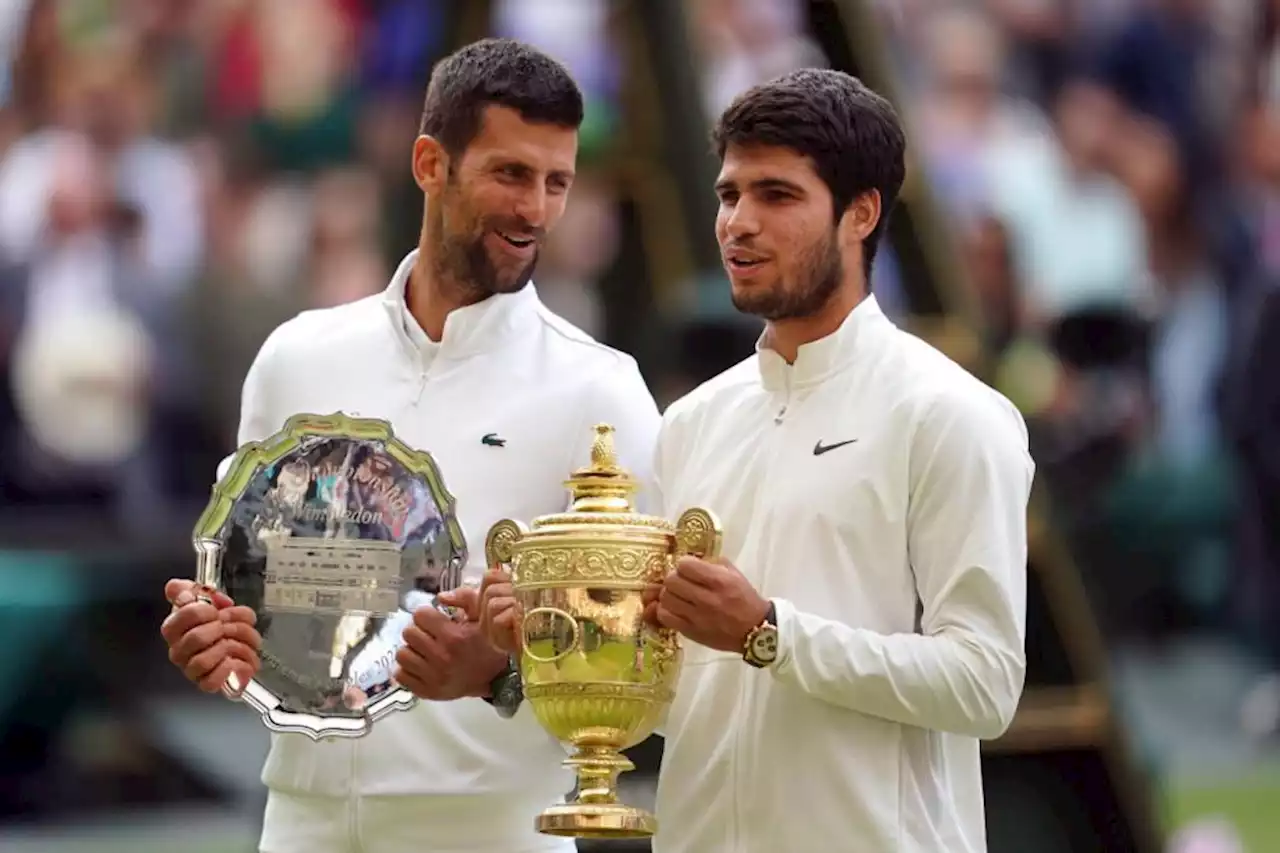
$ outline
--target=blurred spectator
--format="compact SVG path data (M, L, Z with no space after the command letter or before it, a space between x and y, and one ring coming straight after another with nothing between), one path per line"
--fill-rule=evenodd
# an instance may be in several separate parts
M282 171L310 171L349 161L354 155L359 92L352 68L355 46L348 5L337 0L291 0L287 3L251 3L248 35L259 71L253 82L249 131L266 168Z
M1098 70L1100 77L1129 107L1163 124L1175 139L1193 192L1204 191L1221 172L1216 144L1221 131L1222 107L1231 103L1219 86L1216 64L1223 50L1211 0L1159 0L1153 3L1137 4L1129 18L1099 47Z
M1106 91L1079 78L1063 86L1053 106L1053 127L1057 135L1017 146L1003 145L992 152L992 205L1011 228L1022 280L1026 286L1030 320L1046 324L1074 311L1103 307L1142 313L1148 309L1151 295L1146 280L1146 250L1142 219L1129 191L1109 171L1113 142L1123 120L1122 109Z
M827 64L821 50L805 31L802 4L793 0L694 0L691 11L691 18L704 69L704 98L707 115L715 116L725 109L736 95L753 85L802 67L819 67Z
M1070 17L1074 4L1082 0L986 0L986 6L1013 42L1009 65L1010 77L1018 81L1021 92L1036 101L1046 102L1052 99L1070 71L1075 48L1071 41ZM1109 0L1112 7L1122 5L1116 0Z
M1223 618L1229 580L1236 505L1233 464L1227 459L1219 394L1228 351L1229 319L1226 295L1205 234L1198 224L1188 173L1173 134L1152 121L1129 121L1117 147L1116 166L1138 201L1145 223L1150 274L1158 290L1148 361L1148 413L1123 475L1110 492L1106 506L1119 552L1154 571L1169 572L1183 603L1200 618L1212 621Z
M59 63L52 124L16 141L0 164L0 252L13 281L4 296L16 331L11 352L16 412L22 423L9 425L9 445L20 452L9 455L8 485L33 494L91 494L94 488L115 496L124 520L161 516L164 488L155 431L168 435L183 405L189 375L176 308L203 260L202 220L195 172L181 148L150 135L153 88L131 42L111 39L87 41Z
M933 188L951 214L962 217L987 209L996 190L993 186L1005 157L1035 158L1048 143L1052 132L1039 108L1033 102L1004 93L1002 79L1007 47L1003 36L985 13L962 7L949 7L927 18L921 25L923 89L913 108L916 144L920 149Z
M967 277L974 289L986 335L986 343L994 362L992 382L1029 417L1051 417L1061 398L1063 376L1061 364L1031 331L1026 321L1024 293L1018 277L1009 230L999 218L988 215L979 218L961 232L963 255Z

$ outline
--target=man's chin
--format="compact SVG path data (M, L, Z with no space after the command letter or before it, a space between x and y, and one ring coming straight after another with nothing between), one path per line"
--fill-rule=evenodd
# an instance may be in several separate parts
M500 281L491 283L488 292L491 295L507 295L516 293L524 289L529 283L529 278L512 282L506 282Z
M769 321L780 319L779 314L784 312L785 306L780 305L778 300L770 294L745 293L735 290L732 294L732 303L738 312L764 320Z
M534 266L531 264L514 275L497 275L492 278L492 292L499 294L509 294L521 291L531 282Z

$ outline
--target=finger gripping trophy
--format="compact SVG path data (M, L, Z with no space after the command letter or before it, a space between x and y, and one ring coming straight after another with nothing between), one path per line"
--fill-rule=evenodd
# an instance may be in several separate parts
M520 668L525 698L544 729L576 750L565 762L577 772L578 796L574 801L548 808L537 819L537 829L546 834L593 838L647 837L656 831L656 818L644 810L618 802L617 776L635 767L622 751L650 737L671 703L681 664L680 642L675 632L645 623L642 593L647 584L661 582L681 555L717 556L721 540L720 522L708 509L688 508L676 522L636 512L633 497L639 485L617 462L611 425L596 425L590 464L565 481L573 499L567 512L539 517L528 526L511 519L500 520L489 531L485 545L488 564L507 566L522 611Z

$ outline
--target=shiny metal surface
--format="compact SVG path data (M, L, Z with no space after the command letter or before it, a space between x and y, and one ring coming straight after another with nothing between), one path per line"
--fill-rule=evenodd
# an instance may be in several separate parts
M573 500L567 512L537 518L528 525L509 518L495 523L486 537L486 559L490 565L508 565L521 611L521 669L525 697L542 727L575 750L566 762L579 777L576 800L548 808L537 818L536 829L546 834L593 838L650 837L658 824L651 813L618 801L617 778L634 765L620 752L650 736L672 700L681 665L679 635L644 622L642 594L647 584L661 582L681 555L715 556L720 548L721 530L715 515L699 507L685 511L676 522L635 512L632 497L639 486L615 459L612 426L597 425L590 464L566 481Z
M363 736L380 717L412 705L417 700L394 682L395 656L414 609L435 602L435 593L457 587L466 558L466 542L438 468L428 454L412 450L395 438L387 422L336 415L296 415L272 439L240 447L195 528L192 541L197 555L197 580L254 609L263 639L261 672L238 692L273 731L301 733L313 739Z

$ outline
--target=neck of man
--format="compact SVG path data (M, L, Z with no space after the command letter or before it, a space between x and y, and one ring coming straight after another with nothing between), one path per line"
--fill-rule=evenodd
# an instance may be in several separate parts
M800 317L791 317L767 322L764 339L765 346L777 353L789 364L794 364L801 346L820 340L836 332L850 314L868 295L867 282L859 270L855 280L845 280L818 312Z
M438 270L434 254L424 234L405 291L406 304L410 314L431 341L438 343L442 340L444 328L449 313L460 308L482 301L486 296L453 280Z

